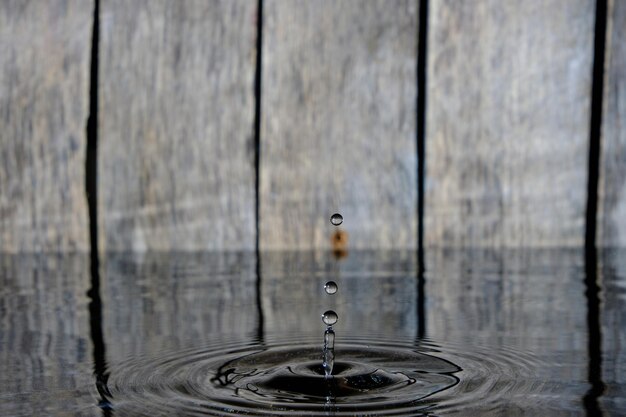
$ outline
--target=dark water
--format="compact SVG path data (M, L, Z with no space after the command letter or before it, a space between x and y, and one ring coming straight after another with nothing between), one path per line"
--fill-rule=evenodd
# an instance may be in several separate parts
M582 250L430 251L424 254L425 274L419 275L417 255L411 252L352 252L341 259L327 253L265 253L258 263L255 253L205 254L111 254L100 259L99 274L91 274L88 255L0 255L0 415L7 416L344 415L568 415L626 415L626 251L608 250L586 259ZM338 313L333 378L325 380L321 357L324 329L319 315L330 308ZM339 292L329 297L323 287L329 279L338 283ZM90 291L93 278L99 278L98 292Z

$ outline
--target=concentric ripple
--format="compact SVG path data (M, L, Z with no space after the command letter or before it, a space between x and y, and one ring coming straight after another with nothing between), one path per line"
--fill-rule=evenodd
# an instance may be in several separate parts
M450 346L442 347L430 342L405 343L351 339L336 346L336 361L331 380L324 377L319 343L303 342L225 344L200 349L174 352L154 358L143 358L130 360L111 369L108 386L115 415L149 416L164 415L351 415L365 413L369 415L417 415L434 411L461 409L475 401L495 402L511 391L527 393L538 386L529 379L534 364L532 359L517 352L502 352L495 356L492 348L488 357L478 350Z

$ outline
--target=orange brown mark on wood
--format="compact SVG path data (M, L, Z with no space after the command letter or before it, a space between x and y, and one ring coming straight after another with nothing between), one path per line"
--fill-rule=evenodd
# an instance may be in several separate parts
M348 247L349 237L348 233L344 230L338 229L332 233L330 241L333 253L337 259L347 256L348 250L347 252Z

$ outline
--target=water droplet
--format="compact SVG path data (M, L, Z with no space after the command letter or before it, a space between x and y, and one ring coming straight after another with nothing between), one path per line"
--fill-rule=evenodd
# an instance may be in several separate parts
M326 283L324 287L326 293L331 295L335 294L338 290L338 288L337 284L333 281L330 281Z
M337 213L336 213L332 215L330 219L331 223L335 226L338 226L342 224L343 222L343 217L341 214Z
M322 316L322 320L327 326L331 326L335 324L336 323L338 319L338 315L333 311L331 310L327 310L329 311L324 312Z

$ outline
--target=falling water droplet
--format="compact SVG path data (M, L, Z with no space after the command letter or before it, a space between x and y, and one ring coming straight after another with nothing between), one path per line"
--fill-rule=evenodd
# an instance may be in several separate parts
M324 287L326 293L331 295L335 294L338 290L338 288L337 284L333 281L330 281L326 283Z
M338 316L335 311L329 310L325 312L324 312L322 316L322 321L328 326L332 326L336 323L338 319Z
M342 224L343 222L343 217L341 214L337 213L336 213L332 215L330 219L331 223L335 226L338 226Z

